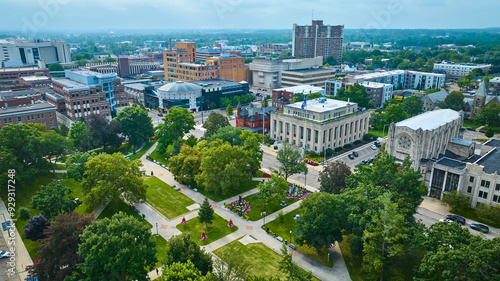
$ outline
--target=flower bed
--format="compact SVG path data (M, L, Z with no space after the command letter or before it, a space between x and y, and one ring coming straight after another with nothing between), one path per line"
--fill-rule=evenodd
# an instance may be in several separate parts
M300 196L294 197L296 196L289 196L284 199L297 199L301 200L307 196L313 193L310 192L308 192Z
M226 205L226 207L233 211L234 211L238 212L240 209L239 204L239 200L234 201ZM251 205L244 199L242 199L241 202L242 202L244 206L242 215L247 215L249 211L250 213L251 207Z
M295 190L292 186L287 192L287 197L284 198L286 199L296 199L301 200L312 193L310 192L306 189L300 186L296 185L296 188L297 192L295 192Z
M312 160L307 159L303 161L306 162L304 163L314 166L318 166L318 163Z

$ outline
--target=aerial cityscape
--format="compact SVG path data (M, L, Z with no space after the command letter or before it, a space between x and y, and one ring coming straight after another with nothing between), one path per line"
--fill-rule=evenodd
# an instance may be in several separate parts
M320 280L331 281L412 280L417 281L500 280L500 31L498 2L403 0L369 1L265 1L213 0L207 1L57 0L0 1L0 177L0 281L241 281Z

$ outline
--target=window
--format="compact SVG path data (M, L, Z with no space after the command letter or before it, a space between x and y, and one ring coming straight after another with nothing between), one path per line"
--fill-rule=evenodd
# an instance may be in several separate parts
M496 184L495 190L498 191L500 191L500 184Z
M494 195L493 200L495 202L499 202L500 200L499 201L499 196L498 195Z
M490 181L486 181L485 187L488 188L490 187Z
M467 191L467 193L471 193L472 189L472 186L468 186Z
M479 191L478 197L479 196L481 199L483 196L483 191Z
M485 185L485 180L482 180L481 182L481 186L484 187Z
M474 182L474 178L472 175L469 180L469 182Z

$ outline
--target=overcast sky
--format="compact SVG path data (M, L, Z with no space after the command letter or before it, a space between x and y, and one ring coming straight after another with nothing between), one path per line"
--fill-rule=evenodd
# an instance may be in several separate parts
M310 24L314 9L314 19L323 19L325 24L343 24L347 28L477 28L500 26L500 0L481 0L477 1L465 0L317 0L313 1L301 0L168 0L0 0L1 10L0 29L19 30L35 30L46 31L68 29L79 30L100 29L104 30L123 29L153 29L162 28L169 29L291 29L294 22L301 25Z

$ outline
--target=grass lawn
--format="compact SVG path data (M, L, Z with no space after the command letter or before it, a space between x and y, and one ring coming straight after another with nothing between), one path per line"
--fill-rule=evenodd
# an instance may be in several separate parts
M244 263L248 264L250 269L250 274L256 277L264 278L277 277L282 280L286 280L286 275L279 270L279 261L282 260L282 256L267 247L261 243L253 243L245 245L236 240L214 251L214 254L220 257L223 253L227 253L227 256L237 255L237 257L243 259ZM317 278L313 276L313 280L318 280Z
M117 200L117 202L113 204L109 203L98 217L98 219L109 218L110 218L115 214L121 211L127 215L132 216L136 218L143 223L147 224L150 228L153 228L151 224L145 220L143 220L140 214L130 208L130 206L123 201L121 200Z
M144 181L148 188L146 194L146 201L152 206L169 219L174 218L188 212L190 211L186 207L195 203L194 201L183 194L181 192L177 191L161 180L155 177L145 177Z
M168 160L171 150L172 152L173 146L171 145L170 144L167 148L167 152L164 154L159 154L157 151L157 147L150 155L151 157L158 162L162 163L163 165L167 165Z
M254 221L258 220L262 218L260 213L264 211L264 205L258 198L256 193L251 195L244 198L251 206L250 212L248 214L249 220ZM267 204L266 209L267 214L271 214L285 207L280 204L282 200L276 199ZM287 206L294 203L298 201L298 199L285 199L286 205Z
M463 127L465 128L467 127L471 127L475 129L481 126L481 125L473 123L473 122L467 119L464 119L463 123Z
M142 149L138 151L138 152L127 157L128 159L133 160L140 159L152 146L155 142L156 141L152 141L148 140ZM126 154L128 154L127 152Z
M71 189L72 191L71 196L75 198L79 198L79 201L83 202L82 204L75 209L75 211L81 214L89 214L93 211L92 210L88 210L88 207L83 200L84 194L83 187L81 183L82 182L77 181L74 179L67 179L62 181L62 185L67 187Z
M227 226L228 222L224 219L218 215L214 213L214 218L213 222L206 227L205 224L199 223L198 217L188 220L186 225L178 224L177 227L181 232L191 234L194 241L201 246L206 245L223 237L235 231L239 228L236 226L231 227L231 228ZM207 235L207 239L203 240L199 239L203 232Z
M384 131L380 130L369 129L368 132L369 133L377 137L378 137L382 138L382 134L383 132ZM384 133L385 137L387 135L387 131L385 132Z
M407 255L399 256L393 258L387 267L383 268L385 272L384 276L384 280L406 280L410 281L413 280L413 269L419 265L421 260L426 253L422 251L412 251L408 249ZM345 240L349 237L344 236L344 240L339 244L342 254L351 278L354 281L362 281L367 279L364 272L362 270L362 258L353 256L350 251L350 244Z
M193 188L197 188L198 192L211 199L214 201L219 202L221 201L237 195L250 190L256 188L260 181L252 181L251 184L243 188L239 189L235 189L233 190L229 193L224 195L218 194L212 192L206 191L201 187L199 187L195 184L192 184Z
M157 254L156 254L158 261L156 265L156 267L160 267L163 266L163 261L167 259L166 246L167 242L162 236L158 235L153 235L156 241L156 246Z
M293 217L297 214L301 215L301 211L300 208L286 214L285 213L283 223L278 218L266 224L270 231L286 240L290 240L290 231L292 231L292 236L291 243L295 244L298 250L326 266L333 267L333 261L328 262L328 250L324 249L318 252L314 248L304 244L305 245L301 246L296 243L294 235L297 224L297 221ZM264 226L263 229L267 229Z

